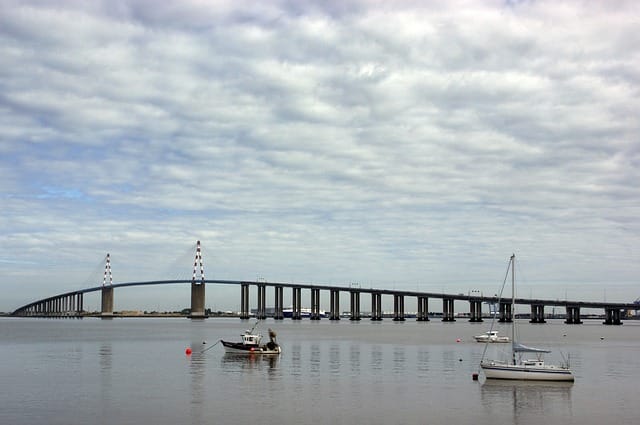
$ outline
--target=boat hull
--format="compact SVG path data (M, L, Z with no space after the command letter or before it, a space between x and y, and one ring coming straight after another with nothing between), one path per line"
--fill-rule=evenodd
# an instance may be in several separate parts
M508 337L496 337L478 336L474 336L474 338L477 342L484 343L488 343L486 342L493 343L506 343L510 342L510 338Z
M270 343L263 345L248 345L246 344L221 340L226 352L230 353L241 354L253 355L260 354L258 355L273 354L281 354L281 348L279 345Z
M490 362L481 364L481 367L487 379L517 380L540 381L574 381L574 377L570 369L562 368L554 366L534 366L520 365L502 364Z

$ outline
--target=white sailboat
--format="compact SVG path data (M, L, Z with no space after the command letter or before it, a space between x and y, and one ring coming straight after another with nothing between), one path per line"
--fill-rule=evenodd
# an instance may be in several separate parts
M574 381L574 376L568 364L558 365L551 365L544 362L543 355L551 351L526 346L516 341L515 336L515 316L512 323L511 348L511 357L510 361L491 360L482 360L480 365L487 379L525 380L530 381ZM511 311L515 313L515 255L511 255L510 264L512 283L512 298ZM535 354L535 359L523 359L523 355Z

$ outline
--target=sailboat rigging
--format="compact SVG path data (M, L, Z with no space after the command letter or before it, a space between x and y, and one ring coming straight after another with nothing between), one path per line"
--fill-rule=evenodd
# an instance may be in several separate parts
M574 376L568 364L564 364L559 366L546 364L543 359L543 355L551 351L527 346L516 341L515 334L515 313L513 320L511 327L511 361L489 360L482 360L480 365L487 379L525 380L532 381L574 381ZM515 312L515 254L511 256L509 265L511 270L512 289L511 311ZM528 353L535 353L535 359L523 359L522 356Z

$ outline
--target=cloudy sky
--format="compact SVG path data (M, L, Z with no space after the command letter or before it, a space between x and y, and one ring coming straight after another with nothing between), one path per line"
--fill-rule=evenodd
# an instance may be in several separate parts
M101 284L106 252L111 254L114 282L191 278L196 239L202 241L206 278L307 282L457 293L499 291L511 252L520 259L521 296L630 302L640 296L640 9L636 2L520 1L135 1L1 1L0 11L0 311L9 311L42 297ZM133 288L116 293L116 308L187 308L190 300L184 288L162 287L144 297ZM239 289L212 287L207 292L207 307L230 309L239 307Z

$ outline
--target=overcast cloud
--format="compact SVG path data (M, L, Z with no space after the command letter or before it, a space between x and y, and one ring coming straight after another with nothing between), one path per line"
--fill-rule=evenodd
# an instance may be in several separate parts
M10 311L35 299L102 283L102 260L110 252L115 282L191 277L195 240L202 240L206 278L309 282L459 293L475 289L497 292L511 252L519 257L525 280L523 296L629 302L639 297L640 249L640 10L637 2L479 1L316 1L95 1L0 1L0 267L1 311ZM212 287L207 293L207 306L238 308L240 291ZM190 299L163 289L150 302L152 306L187 307ZM116 297L116 309L150 307L123 294Z

